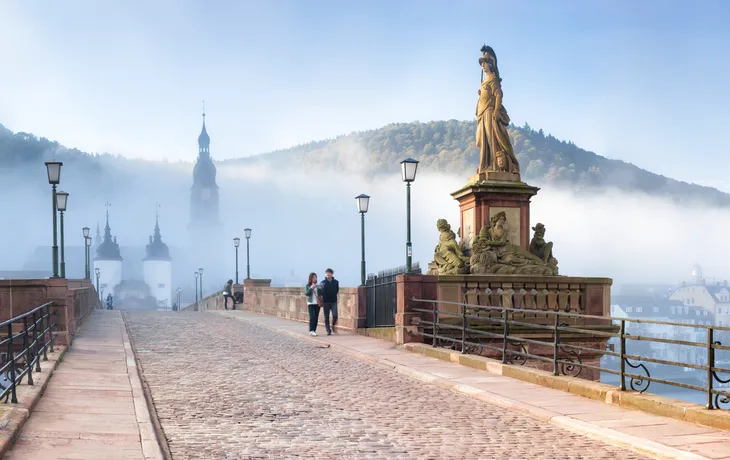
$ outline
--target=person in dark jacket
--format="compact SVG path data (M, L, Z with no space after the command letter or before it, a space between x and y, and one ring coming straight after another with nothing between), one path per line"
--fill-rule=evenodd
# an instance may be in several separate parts
M228 310L227 303L228 305L228 299L231 299L232 304L232 308L235 309L235 302L232 291L232 287L233 283L232 279L229 279L223 288L224 306L225 309Z
M332 269L328 268L325 273L325 279L321 282L322 289L323 305L323 309L325 324L327 335L331 335L332 331L336 333L336 326L338 318L338 313L337 304L339 288L339 282L334 278ZM330 328L330 311L332 315L332 322Z

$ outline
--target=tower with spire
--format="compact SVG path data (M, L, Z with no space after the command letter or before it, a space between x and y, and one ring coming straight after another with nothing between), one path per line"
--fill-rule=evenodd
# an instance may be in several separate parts
M190 213L190 227L198 229L209 229L219 226L219 189L216 182L216 168L210 155L210 137L207 132L205 120L206 114L203 110L203 123L201 132L198 138L199 153L193 172L193 184L191 190Z
M96 255L93 260L93 266L92 279L95 279L95 270L99 268L99 284L98 289L100 297L105 298L110 293L114 296L114 290L120 283L122 279L122 258L116 237L112 237L109 221L109 213L107 205L105 230L103 240L98 235L97 238L101 241L96 248Z
M155 297L158 307L172 308L172 260L168 246L162 241L159 223L159 211L156 214L156 221L153 235L149 237L149 243L146 247L146 255L143 261L144 280L150 290L150 295Z

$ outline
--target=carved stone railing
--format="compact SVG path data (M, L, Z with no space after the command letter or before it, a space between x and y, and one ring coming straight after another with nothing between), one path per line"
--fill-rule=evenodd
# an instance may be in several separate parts
M600 316L610 316L610 288L613 280L606 278L597 278L554 276L512 275L455 275L455 276L438 276L438 300L488 306L496 306L537 311L549 310ZM443 308L450 308L446 304Z

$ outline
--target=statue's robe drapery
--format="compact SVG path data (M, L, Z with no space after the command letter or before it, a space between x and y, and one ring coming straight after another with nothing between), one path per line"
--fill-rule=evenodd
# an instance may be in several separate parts
M480 151L480 162L478 172L482 173L488 170L496 171L496 153L500 151L504 153L506 171L519 174L519 165L514 153L507 130L510 120L506 110L501 102L502 98L501 84L498 77L492 74L487 76L482 83L476 111L477 120L476 139L476 144ZM496 107L499 99L499 108ZM495 119L495 110L497 114Z

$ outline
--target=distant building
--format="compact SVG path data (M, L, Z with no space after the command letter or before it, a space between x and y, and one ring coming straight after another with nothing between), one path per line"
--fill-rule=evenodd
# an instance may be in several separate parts
M123 259L121 255L119 246L116 237L112 238L111 229L109 223L109 213L107 209L105 231L103 239L96 249L96 255L93 260L93 264L91 274L92 278L96 283L95 270L99 269L99 276L98 289L100 298L106 298L107 293L112 293L122 280L122 263Z
M216 168L210 154L210 140L205 123L205 113L203 113L203 125L198 140L199 153L193 172L193 184L191 189L190 208L190 228L199 230L209 229L219 225L219 188L216 182Z
M193 184L191 188L190 202L189 233L190 240L189 247L190 254L194 255L194 265L187 265L188 273L203 267L207 275L204 279L217 286L227 280L230 273L221 266L221 255L231 240L223 237L223 230L220 222L219 207L219 188L216 182L216 167L211 156L210 147L211 138L207 132L205 120L205 113L203 113L203 126L198 138L198 156L193 171Z
M643 319L679 323L689 325L712 325L715 317L707 311L699 307L690 307L677 300L655 298L644 296L627 296L617 295L612 297L611 304L611 316L623 318ZM691 364L699 364L706 356L706 350L700 347L669 344L647 341L639 341L628 339L627 344L628 353L666 360ZM647 337L694 342L705 342L707 336L706 329L647 323L626 322L626 333Z
M154 235L149 237L149 243L146 247L146 256L143 261L144 281L149 288L150 295L156 299L157 306L163 308L172 306L172 260L168 246L162 240L159 225L159 217L157 217L154 231Z
M683 283L669 294L669 299L678 301L681 303L683 310L693 307L705 311L700 316L711 315L715 320L717 326L730 326L730 291L727 281L710 283L703 277L702 268L697 264L692 271L692 280Z

